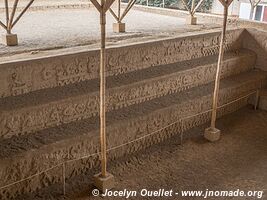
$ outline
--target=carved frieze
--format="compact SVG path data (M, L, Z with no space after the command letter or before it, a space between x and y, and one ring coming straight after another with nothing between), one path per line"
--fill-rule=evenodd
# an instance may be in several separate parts
M76 97L51 103L44 104L37 107L7 112L0 113L1 125L0 134L2 138L7 138L13 135L30 133L35 131L86 118L92 117L98 114L99 108L99 97L97 92ZM107 91L107 95L106 99L107 103L107 111L121 108L138 103L144 102L152 99L188 89L200 85L202 85L214 80L216 68L215 64L211 63L186 70L175 72L161 77L161 76L149 79L143 82L117 87ZM235 60L250 60L250 57L245 56L228 60L224 62L222 70L222 77L225 77L246 71L251 67L250 62L241 62L237 67L235 64Z
M0 88L0 97L13 96L23 94L41 89L67 85L79 82L86 80L98 78L99 68L99 51L94 51L71 54L72 55L61 55L22 61L17 61L13 63L4 64L0 64L1 83ZM112 48L107 50L107 63L106 67L107 75L110 76L121 74L162 64L166 64L200 57L210 55L218 54L218 43L220 32L217 33L199 34L195 36L190 36L176 38L163 41L157 41L146 44L137 44L124 47ZM227 50L234 48L233 43L238 43L242 30L230 30L227 39Z

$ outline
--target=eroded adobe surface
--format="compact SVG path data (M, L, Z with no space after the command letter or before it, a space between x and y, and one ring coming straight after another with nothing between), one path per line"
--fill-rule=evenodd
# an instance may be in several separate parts
M0 196L4 199L11 199L21 194L30 192L62 181L61 163L95 153L99 150L98 141L98 76L99 54L97 50L42 56L34 55L23 60L7 61L0 63L0 93L1 97L0 132L0 187L27 177L56 165L58 166L47 172L30 180L0 190ZM209 33L197 33L176 38L118 47L108 49L107 64L107 122L108 148L112 148L158 131L157 133L142 140L109 152L109 158L114 159L157 143L173 135L209 121L210 116L211 98L216 67L220 32L213 31ZM251 38L254 30L234 29L227 32L225 59L223 65L222 86L220 96L220 105L226 105L219 110L220 116L233 112L248 104L249 94L266 85L266 74L262 71L253 70L256 67L265 70L266 63L262 53L266 47L266 43L261 42L261 51L257 50ZM66 164L66 177L70 178L99 165L99 157L95 156ZM263 31L257 31L261 38L265 38ZM227 103L239 98L235 103ZM246 41L250 42L248 47Z

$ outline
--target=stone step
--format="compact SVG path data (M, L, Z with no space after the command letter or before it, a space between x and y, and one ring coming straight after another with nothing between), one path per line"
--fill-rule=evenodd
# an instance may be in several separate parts
M76 84L69 85L64 87L59 87L42 90L23 95L4 98L0 99L0 138L9 138L13 136L21 136L39 130L91 117L98 115L99 107L99 88L99 79L86 81ZM208 56L197 59L166 65L157 66L129 73L107 78L107 111L111 111L173 93L178 92L210 82L214 80L217 61L217 56ZM223 78L250 70L254 67L256 56L254 53L248 50L243 49L237 52L226 53L222 71Z
M12 183L58 164L60 164L52 170L25 182L0 190L0 195L1 199L10 198L14 195L31 192L41 187L45 187L54 183L62 181L62 169L60 163L64 161L68 161L66 165L66 176L67 178L80 174L93 167L99 164L99 160L97 156L82 159L78 161L70 161L91 154L95 154L99 148L98 117L92 117L88 119L73 122L56 127L36 132L33 134L14 137L0 141L0 186ZM109 158L113 159L128 153L136 151L161 141L171 136L206 122L210 119L210 112L199 114L210 109L213 89L213 84L211 83L184 91L171 94L154 99L145 102L120 109L111 111L107 113L107 140L109 149L155 132L161 130L156 134L127 146L109 152ZM266 73L252 71L229 77L221 81L219 104L222 105L248 94L260 88L262 84L266 82ZM219 116L235 111L241 107L246 105L249 97L238 100L220 109ZM192 115L196 115L191 118L186 118Z

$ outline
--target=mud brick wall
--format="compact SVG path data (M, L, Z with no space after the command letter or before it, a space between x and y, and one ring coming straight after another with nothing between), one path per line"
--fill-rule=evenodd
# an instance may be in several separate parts
M123 123L108 123L108 148L110 148L132 140L157 130L161 127L165 127L171 123L178 121L178 123L160 131L152 137L147 137L146 139L128 146L117 151L112 151L108 154L110 159L115 159L123 155L143 149L151 145L160 142L174 134L187 130L195 126L200 125L210 120L210 113L199 115L193 118L179 121L180 119L189 115L193 115L208 110L211 106L211 93L200 98L196 98L179 104L175 104L162 108L155 112L149 112L137 117L132 116L131 120L127 120ZM95 153L99 147L97 141L99 140L97 131L89 134L80 135L79 137L63 140L48 147L44 147L35 152L28 152L24 155L14 160L6 159L5 165L1 165L0 178L0 184L7 184L17 180L19 175L23 178L42 170L49 168L51 164L55 165L66 160L90 154ZM4 199L11 199L18 193L22 193L34 191L39 188L62 182L62 166L58 166L52 170L35 178L21 184L13 186L1 191L0 196ZM221 95L219 101L221 105L226 103L248 93L249 91L253 91L261 84L261 80L254 80L249 83L241 84L237 87L231 87L226 90L221 90ZM90 157L90 158L66 164L66 177L70 178L87 170L99 165L98 157ZM227 106L220 110L220 116L230 113L239 109L247 104L247 97L233 104ZM21 163L25 164L21 168Z
M97 152L99 148L98 127L98 91L92 91L86 95L76 96L75 95L52 104L33 106L29 110L23 109L18 109L12 113L8 111L2 112L0 120L1 139L7 144L12 143L13 139L18 137L25 141L31 141L32 132L35 132L33 138L49 136L57 142L47 141L39 147L28 146L29 151L15 149L10 152L0 152L1 159L0 174L0 185L5 185L29 176L66 160ZM124 115L130 105L145 102L150 105L149 100L153 101L152 97L163 98L165 94L170 94L210 82L214 76L214 65L203 65L196 69L189 70L185 73L181 72L166 78L154 78L140 85L112 88L108 92L108 110L115 115L109 118L112 122L108 121L108 148L113 147L132 140L159 129L184 116L208 110L211 106L211 94L179 103L178 102L143 114L128 116L129 120L121 120L116 121L116 117ZM88 80L98 82L99 51L95 50L61 55L52 55L48 57L33 57L28 60L22 60L0 63L0 94L2 98L35 92L39 90L60 87L68 87L75 83L80 83ZM155 41L144 44L137 44L108 49L107 64L107 73L110 79L114 76L136 71L163 64L168 64L183 61L188 61L192 59L217 54L219 49L220 33L215 31L207 33L197 33L166 40ZM210 118L210 114L204 114L193 118L182 121L161 131L154 136L116 151L111 151L109 157L115 159L122 155L136 151L157 143L174 134L187 130L192 127L207 122ZM35 178L0 191L0 199L11 199L20 194L32 192L36 190L62 181L62 169L60 165L52 170ZM258 88L262 80L242 84L238 87L227 88L221 92L220 105ZM68 163L66 167L68 179L100 164L97 156L79 161ZM236 29L227 32L226 47L228 51L240 49L243 45L244 29ZM255 54L248 62L245 58L235 70L230 67L235 61L226 62L223 69L223 76L225 77L248 70L244 64L250 62L249 66L255 62ZM247 104L247 98L221 109L220 116L232 112ZM68 133L68 129L75 129L80 137L71 137ZM7 122L11 123L10 127L16 128L7 131L5 127ZM162 92L153 93L156 88L161 88ZM123 114L115 113L119 112L118 108L123 108ZM61 131L57 132L56 126L60 126ZM61 113L53 112L60 109ZM72 127L72 121L76 121Z
M64 55L59 55L39 58L35 56L28 60L20 60L13 62L0 63L0 97L4 97L18 95L42 89L66 85L92 79L98 78L99 60L99 50L87 51ZM107 76L116 75L149 67L161 64L167 64L179 61L188 60L218 53L219 45L220 32L212 32L207 34L201 34L179 37L173 39L151 42L143 44L137 44L129 46L124 46L117 48L109 48L107 52ZM238 49L241 45L241 36L243 29L229 31L226 38L227 49Z
M257 55L256 68L266 71L267 71L267 30L265 31L260 30L252 28L247 28L243 33L243 38L244 36L243 43L243 47L249 49L250 49L256 53Z
M32 132L70 122L88 118L98 115L99 109L99 94L97 90L96 84L89 84L88 87L96 87L93 92L70 97L65 99L61 99L55 102L43 104L39 106L10 110L3 110L0 114L0 138L9 138L13 136L20 136L28 134ZM114 110L150 100L169 94L183 91L187 89L211 82L214 79L216 70L216 62L206 63L196 68L192 68L185 71L179 71L163 76L148 79L146 82L133 83L123 84L122 82L120 87L108 88L106 100L107 100L107 111ZM253 54L244 54L239 56L238 54L232 53L230 58L223 62L222 78L241 73L251 69L255 62L256 56ZM193 61L186 61L179 64L180 68L190 65L194 65ZM52 95L55 93L46 93Z

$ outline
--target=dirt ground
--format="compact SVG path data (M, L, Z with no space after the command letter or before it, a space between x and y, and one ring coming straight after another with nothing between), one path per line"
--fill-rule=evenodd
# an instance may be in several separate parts
M231 199L238 200L267 199L267 111L255 111L249 106L238 111L219 120L217 125L222 131L222 136L219 142L213 143L206 142L201 135L205 126L196 128L185 135L182 144L179 135L165 142L138 153L111 163L108 167L110 172L116 177L117 184L115 190L132 190L140 192L142 189L155 190L163 189L168 190L172 189L178 193L184 190L223 191L229 190L230 191L242 190L246 192L251 191L263 191L263 197L259 193L254 197L210 197L206 199L222 199L226 200ZM22 198L24 199L68 199L82 200L101 199L104 197L93 197L91 193L93 189L91 180L92 174L68 180L66 187L67 193L65 197L59 195L62 191L62 184L34 196ZM198 198L177 196L169 197L143 197L139 196L130 198L131 199L202 199L204 197L196 197ZM108 197L107 199L125 199L125 197Z

